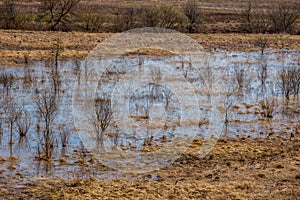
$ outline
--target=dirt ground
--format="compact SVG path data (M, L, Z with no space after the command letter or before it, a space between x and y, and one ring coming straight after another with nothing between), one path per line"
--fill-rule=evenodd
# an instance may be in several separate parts
M53 179L39 179L18 189L4 188L0 189L0 195L4 199L119 199L283 199L300 199L300 139L298 135L291 139L274 138L258 139L247 138L233 139L220 139L214 149L202 159L198 158L196 153L202 142L196 139L188 151L177 160L174 164L169 167L155 171L150 174L139 175L137 174L128 174L121 178L109 180L100 180L95 178L63 180Z
M64 32L49 32L5 30L0 30L0 65L19 65L36 60L40 60L47 59L55 43L60 42L63 49L61 57L65 59L76 58L83 58L88 55L89 51L95 47L106 38L111 36L113 34L105 33L100 33ZM300 50L300 36L294 35L278 35L274 34L270 35L248 34L193 34L189 36L197 41L208 51L213 51L217 49L231 51L254 51L260 49L255 45L258 39L265 37L269 38L271 48L276 49L291 49Z

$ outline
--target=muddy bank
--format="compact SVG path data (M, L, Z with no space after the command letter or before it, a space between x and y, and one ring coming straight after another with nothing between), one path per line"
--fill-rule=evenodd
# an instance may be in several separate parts
M1 191L1 196L5 198L18 199L18 198L33 199L149 199L222 199L226 198L231 199L296 199L300 197L300 140L297 134L296 138L288 139L277 138L255 139L248 138L234 139L220 139L214 149L204 159L199 159L196 154L197 150L201 145L201 140L195 140L191 147L185 154L169 167L146 174L141 175L135 174L128 174L121 178L117 178L109 180L94 179L92 173L89 179L52 179L40 178L30 184L25 185L16 190L10 185L6 185Z

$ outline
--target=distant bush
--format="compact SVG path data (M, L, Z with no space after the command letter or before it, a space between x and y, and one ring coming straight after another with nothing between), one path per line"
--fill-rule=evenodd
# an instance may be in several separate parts
M49 30L56 31L76 31L99 32L120 32L131 29L141 27L160 27L177 30L182 32L199 33L199 31L207 33L228 33L232 32L251 33L282 33L299 34L300 4L299 0L275 0L275 2L264 4L259 4L251 1L238 12L233 8L228 10L227 8L215 10L207 9L201 9L201 2L194 0L189 0L178 5L165 4L145 5L136 3L133 7L131 4L125 5L105 3L98 4L94 3L88 4L79 0L38 0L34 6L30 7L26 7L18 1L12 0L4 0L0 8L0 28L7 29ZM246 5L240 2L235 2L236 7ZM199 29L200 25L202 29Z
M290 3L287 2L282 0L278 0L275 5L271 10L269 14L272 24L271 28L271 32L278 33L291 33L295 31L294 26L296 22L300 17L300 2L298 1L293 1Z
M249 2L247 7L242 11L242 16L245 28L249 33L294 33L297 31L294 28L297 21L300 17L300 2L292 0L287 2L283 0L276 0L274 6L267 9L261 9L260 6L252 2Z
M195 0L188 0L184 8L184 13L186 16L188 20L187 28L189 33L197 32L196 29L197 23L198 25L201 21L201 14L200 10L197 5Z
M145 26L154 26L166 28L171 29L175 29L180 31L184 31L185 28L188 23L188 19L186 15L179 9L173 6L169 5L166 5L162 4L164 5L149 7L143 8L141 12L141 16L142 24Z

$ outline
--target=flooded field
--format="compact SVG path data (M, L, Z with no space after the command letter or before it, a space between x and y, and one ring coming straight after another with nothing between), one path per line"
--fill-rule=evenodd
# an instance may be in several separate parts
M66 178L97 177L105 179L109 179L119 176L118 172L103 165L92 152L96 149L103 149L107 152L117 149L125 154L133 152L146 152L157 151L175 140L176 136L185 137L180 132L181 128L182 112L180 94L163 84L158 84L155 80L161 76L161 71L153 68L153 81L131 91L127 97L130 119L129 132L119 127L117 117L112 111L112 96L118 83L126 73L134 71L146 64L159 65L163 58L140 56L126 56L116 59L114 63L108 66L103 76L99 78L96 94L96 100L93 105L96 110L84 119L95 130L91 133L85 133L85 127L78 127L73 118L73 91L80 82L80 75L86 71L82 60L36 62L20 67L11 67L1 66L0 77L0 90L1 94L0 107L0 174L2 184L29 182L40 177L61 177ZM174 69L188 81L194 90L202 115L187 123L198 128L197 132L187 135L199 139L214 137L209 130L210 125L219 126L221 132L215 136L227 138L258 138L279 137L284 138L299 137L300 129L300 123L299 119L300 107L298 95L300 88L300 52L296 51L271 50L264 52L235 52L217 51L210 53L205 66L200 68L191 65L188 61L176 56L168 57L174 64ZM217 108L219 119L212 119L212 107ZM213 105L215 96L219 96L218 105ZM91 144L91 148L86 148L82 141L86 144ZM223 83L217 87L215 83ZM84 139L81 134L87 134Z

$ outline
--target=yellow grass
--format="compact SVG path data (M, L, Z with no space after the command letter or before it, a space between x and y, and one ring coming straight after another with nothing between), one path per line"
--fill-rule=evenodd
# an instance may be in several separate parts
M89 51L90 51L106 38L111 36L114 34L104 33L93 33L71 32L67 33L63 32L48 32L7 30L0 30L0 65L16 65L23 64L25 55L29 58L29 61L46 59L49 55L49 52L55 43L55 42L60 41L64 49L62 53L62 58L66 59L75 58L83 58L88 55ZM202 45L208 51L216 49L220 49L230 51L253 51L258 50L254 44L257 38L262 36L258 34L187 34L192 38ZM267 35L272 41L271 47L279 49L280 48L300 50L300 36L292 35L277 35ZM146 54L147 55L168 55L163 51L144 50L146 51L130 52L134 55Z
M141 175L135 174L125 174L123 179L114 179L106 181L95 178L85 179L40 179L25 187L20 193L14 194L4 188L0 190L1 195L6 198L17 198L48 199L157 199L298 199L300 192L300 184L299 179L300 171L299 167L300 163L300 139L295 139L291 140L275 138L271 139L255 139L245 138L243 139L220 139L214 149L205 158L201 159L197 158L197 151L202 143L201 139L195 140L191 147L182 157L177 160L177 163L167 168L155 171L156 172ZM158 177L155 181L146 181L154 174ZM129 180L130 177L135 177L136 181Z

